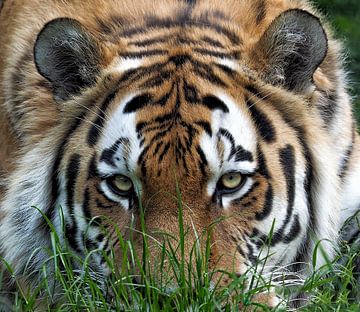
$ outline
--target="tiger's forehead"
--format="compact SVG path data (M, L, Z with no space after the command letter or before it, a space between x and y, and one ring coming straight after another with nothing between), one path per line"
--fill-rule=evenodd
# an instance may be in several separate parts
M135 28L127 38L126 33L122 33L122 46L118 56L108 68L108 72L120 77L120 87L122 95L116 99L110 108L111 112L104 129L101 144L103 155L100 169L109 171L114 170L131 171L135 175L154 177L159 176L173 168L177 168L184 174L194 176L198 174L204 176L213 171L221 171L225 163L224 156L228 162L233 156L237 163L246 162L244 171L252 171L255 164L254 157L243 157L256 152L256 138L245 103L244 97L237 87L244 74L238 75L242 46L241 39L220 26L215 30L195 24L181 25L177 28L163 29L161 33L151 30L138 32ZM114 158L104 162L109 155ZM189 28L194 31L184 31Z
M105 125L100 145L102 153L99 170L105 174L125 173L143 177L158 177L174 169L193 177L197 175L205 176L228 170L241 170L245 172L255 171L256 137L242 93L233 91L229 77L233 70L228 65L224 65L227 59L214 59L211 65L197 61L191 55L181 54L169 59L162 64L156 63L156 70L149 65L143 66L139 59L127 59L118 63L119 68L130 74L126 77L131 81L133 75L137 77L136 86L132 85L132 91L124 94L111 105L111 111Z

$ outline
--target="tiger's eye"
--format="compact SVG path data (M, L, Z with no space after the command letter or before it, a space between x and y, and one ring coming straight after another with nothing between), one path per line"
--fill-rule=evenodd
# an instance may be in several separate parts
M243 178L241 174L239 173L234 172L232 173L228 173L222 176L221 178L221 182L224 188L230 190L235 189L241 185L243 181Z
M132 189L133 185L132 181L127 177L122 175L119 175L115 176L112 183L116 190L122 193L124 193L128 192Z

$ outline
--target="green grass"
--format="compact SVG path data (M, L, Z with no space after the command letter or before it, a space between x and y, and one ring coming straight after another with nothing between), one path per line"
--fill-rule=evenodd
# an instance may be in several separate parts
M14 295L13 303L3 302L4 306L8 305L15 311L33 311L37 309L53 311L224 311L239 311L241 303L242 311L270 311L267 307L257 303L253 300L256 295L273 289L284 298L283 303L275 311L285 311L284 306L294 292L304 292L309 299L307 304L300 311L359 311L358 303L360 290L352 271L354 259L360 256L359 250L345 245L339 251L339 257L318 270L305 280L293 279L288 287L283 287L287 282L279 279L281 271L274 272L272 277L265 279L255 272L261 272L268 256L267 254L257 262L257 268L252 268L246 273L238 277L230 272L221 272L223 277L230 276L231 283L225 289L212 282L215 272L209 268L210 250L210 230L203 233L195 233L199 239L193 243L188 261L185 256L185 248L187 237L192 229L183 225L181 198L179 198L178 208L179 238L174 244L174 238L169 235L160 243L147 235L144 222L142 221L143 252L141 257L136 253L132 239L125 240L119 230L117 233L123 254L121 262L114 264L113 255L103 255L112 273L110 277L105 281L90 269L91 255L101 251L91 251L84 259L71 252L67 245L61 246L59 236L49 222L52 245L48 260L55 268L52 274L44 267L41 280L38 286L26 291L18 288ZM159 254L155 265L150 264L149 248L158 248ZM0 275L0 303L7 288L2 284ZM53 298L54 286L62 296ZM58 281L56 286L51 284L51 274ZM202 235L206 243L202 248L199 242ZM11 268L7 267L8 272L12 272ZM136 276L138 282L133 282ZM245 285L251 285L248 290ZM133 268L137 268L135 274ZM273 281L276 276L277 282Z

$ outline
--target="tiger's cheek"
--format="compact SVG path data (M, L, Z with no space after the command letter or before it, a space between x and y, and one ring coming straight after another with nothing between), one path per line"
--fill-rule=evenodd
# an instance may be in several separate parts
M238 199L232 200L230 205L229 210L231 214L238 215L242 218L250 222L254 220L261 220L268 216L271 212L272 206L273 191L271 183L265 178L259 175L253 177L254 181L249 191L242 197Z

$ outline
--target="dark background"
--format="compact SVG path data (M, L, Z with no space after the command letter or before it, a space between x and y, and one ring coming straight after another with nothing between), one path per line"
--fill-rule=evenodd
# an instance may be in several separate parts
M337 35L344 43L345 48L346 64L348 70L350 74L349 79L351 83L350 87L350 91L354 98L354 108L357 118L359 126L360 124L360 0L314 0L314 2L330 22Z

